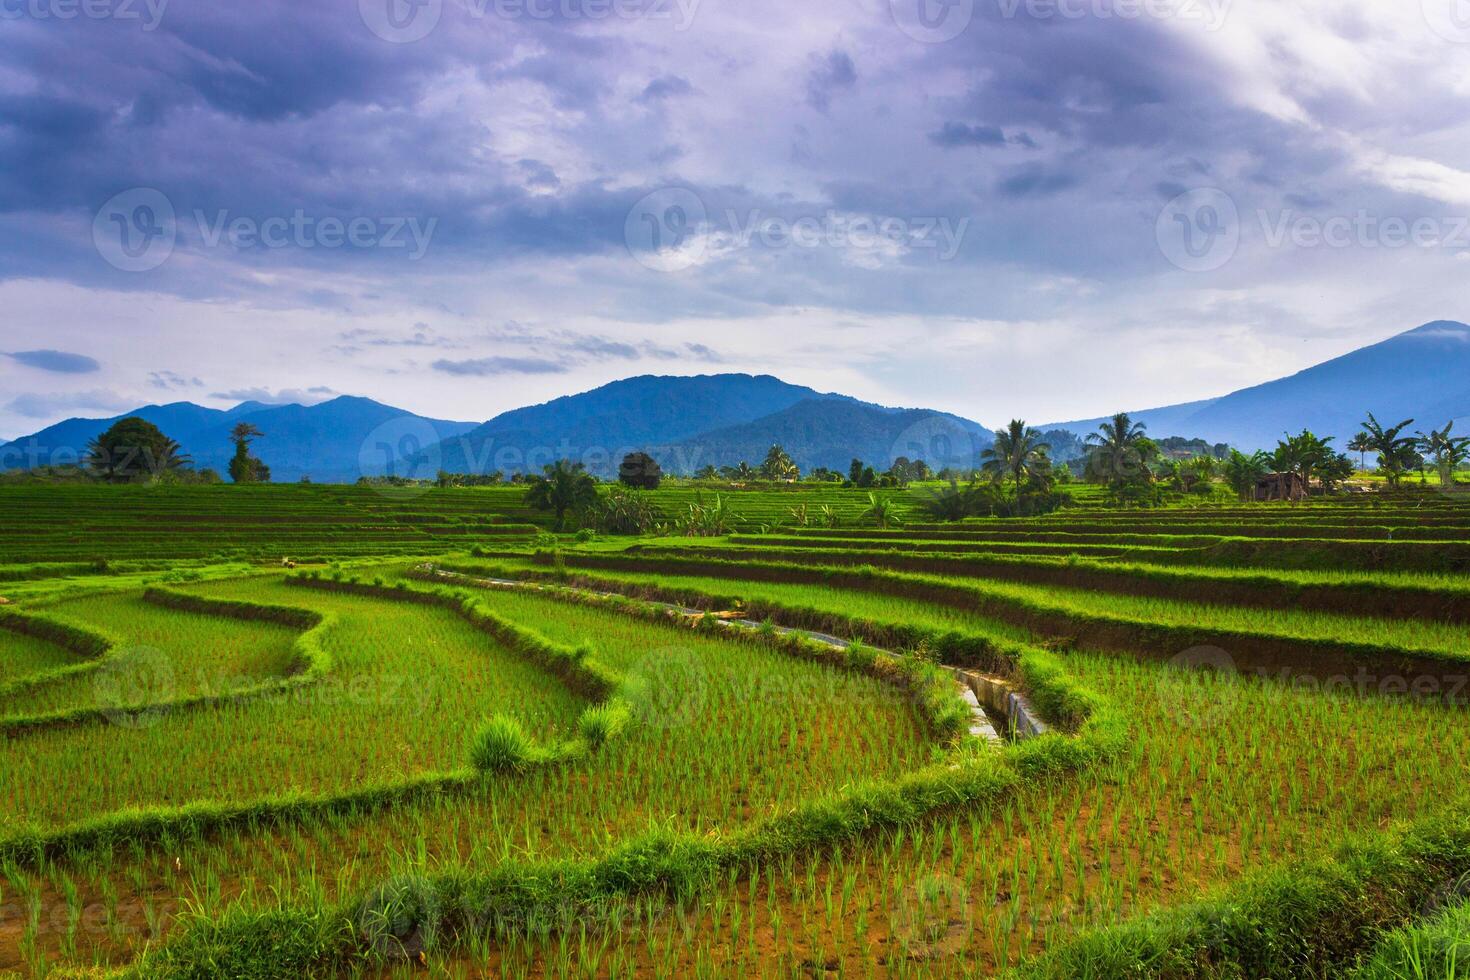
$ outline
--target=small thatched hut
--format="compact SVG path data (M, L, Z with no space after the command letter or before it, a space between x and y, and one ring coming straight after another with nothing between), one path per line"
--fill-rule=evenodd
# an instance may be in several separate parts
M1266 474L1257 481L1254 500L1259 501L1298 501L1306 499L1308 495L1308 488L1300 474L1294 472Z

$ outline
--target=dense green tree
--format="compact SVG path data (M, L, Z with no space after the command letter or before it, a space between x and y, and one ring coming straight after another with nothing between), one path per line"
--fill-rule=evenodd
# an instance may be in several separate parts
M544 466L542 476L535 477L528 490L526 500L529 506L538 510L555 512L558 529L564 529L567 513L574 511L582 511L596 503L598 495L595 480L587 473L582 463L572 463L566 459Z
M84 464L90 472L110 482L128 482L154 479L186 467L190 461L189 457L181 454L179 444L168 437L153 424L139 417L128 417L117 422L88 444Z
M270 482L270 468L259 459L250 455L250 446L254 439L265 437L264 433L251 423L241 422L233 427L230 439L236 448L229 464L229 475L236 484Z
M1271 470L1271 457L1260 450L1248 456L1232 448L1224 464L1224 473L1226 482L1243 501L1253 499L1258 482Z
M1345 481L1353 476L1355 468L1350 458L1342 453L1332 453L1318 464L1317 473L1324 489L1329 492L1336 491Z
M1305 429L1295 436L1289 435L1280 442L1272 458L1273 464L1278 472L1295 473L1301 477L1304 488L1310 488L1312 478L1322 466L1335 458L1335 454L1330 445L1334 437L1320 437Z
M618 476L619 482L628 487L651 490L659 487L663 475L659 463L647 453L642 451L626 454L621 463Z

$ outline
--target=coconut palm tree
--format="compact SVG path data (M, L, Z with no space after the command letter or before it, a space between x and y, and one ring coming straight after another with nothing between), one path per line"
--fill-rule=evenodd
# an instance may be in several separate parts
M1029 478L1050 470L1046 455L1050 448L1037 430L1027 427L1023 420L1012 419L1006 430L995 431L995 441L993 447L982 452L982 471L990 476L995 483L1009 476L1014 482L1017 498L1021 495L1023 478Z
M778 444L771 446L760 468L761 475L768 481L796 480L799 476L799 469L783 447Z
M1454 486L1454 471L1463 463L1470 459L1470 437L1452 437L1453 420L1441 430L1433 430L1427 435L1417 432L1416 449L1430 459L1439 475L1442 488L1449 489Z
M564 528L566 515L569 511L583 510L597 501L596 481L585 471L583 464L560 460L543 468L544 475L534 479L528 491L526 499L528 505L538 510L549 510L555 513L558 529Z
M1407 455L1414 450L1417 440L1411 436L1403 436L1402 432L1415 420L1409 419L1389 428L1382 426L1370 411L1362 428L1370 449L1379 453L1379 464L1391 488L1397 487L1405 469Z
M1116 487L1142 478L1146 482L1152 478L1147 465L1153 444L1147 437L1145 423L1134 423L1128 414L1120 413L1099 427L1098 431L1087 436L1085 444L1089 449L1087 467L1089 475Z
M1373 448L1366 432L1359 432L1347 443L1346 448L1349 452L1358 452L1360 456L1360 469L1366 469L1366 453Z

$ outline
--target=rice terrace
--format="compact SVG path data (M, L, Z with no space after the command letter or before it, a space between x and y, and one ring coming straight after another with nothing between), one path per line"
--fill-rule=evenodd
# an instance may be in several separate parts
M0 0L0 980L919 980L1470 980L1470 0Z
M1459 976L1402 972L1416 953L1460 950L1470 877L1467 789L1470 647L1470 505L1429 487L1267 504L1182 494L1153 508L1119 507L1102 485L1073 484L1068 505L1042 517L934 519L957 489L921 481L879 491L812 483L594 488L604 504L634 496L661 521L638 536L598 532L593 501L574 535L523 486L98 485L19 480L0 488L5 534L3 821L0 825L0 968L27 975L286 976L537 975L1016 976ZM719 500L721 524L701 529L697 517Z

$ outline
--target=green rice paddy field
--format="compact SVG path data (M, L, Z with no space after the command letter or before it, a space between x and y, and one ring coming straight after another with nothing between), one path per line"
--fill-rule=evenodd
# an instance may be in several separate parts
M0 977L861 977L1454 978L1470 966L1470 502L1436 492L1275 505L1109 510L1095 492L1048 518L933 523L917 510L919 490L893 492L899 527L864 526L867 494L828 486L728 492L736 533L724 538L553 537L516 488L382 491L364 487L13 487L0 487L0 947ZM1039 732L1002 707L979 708L951 668L980 673L1023 698ZM673 486L655 499L671 512L712 491Z

